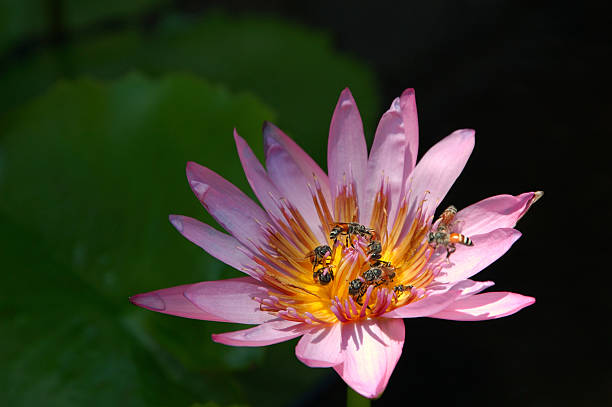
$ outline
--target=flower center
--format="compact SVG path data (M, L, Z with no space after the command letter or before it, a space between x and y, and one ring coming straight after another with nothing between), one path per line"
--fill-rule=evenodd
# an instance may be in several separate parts
M273 224L262 226L268 238L268 246L260 248L254 259L262 269L254 270L270 288L260 297L256 297L262 311L270 312L288 320L313 324L346 322L379 316L395 308L422 298L435 273L429 261L433 253L425 238L432 220L422 215L421 206L409 208L405 200L399 205L393 224L388 225L389 199L383 184L376 195L369 225L358 224L359 210L353 184L345 185L339 192L334 202L332 215L319 182L314 178L314 186L311 190L312 197L326 241L319 241L298 210L283 199L277 200L284 219L272 219Z

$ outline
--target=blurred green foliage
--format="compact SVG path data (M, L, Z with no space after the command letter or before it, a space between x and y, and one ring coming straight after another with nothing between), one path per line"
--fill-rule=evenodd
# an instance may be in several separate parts
M189 407L220 407L217 403L213 402L207 402L206 404L196 403L195 403ZM230 406L227 407L245 407L242 405L238 405L233 404Z
M0 0L0 55L17 42L25 37L30 36L41 35L48 27L50 23L44 0L24 0L20 1L10 0Z
M135 69L154 75L175 71L195 73L212 81L223 83L232 91L251 91L279 112L279 119L277 124L300 142L314 147L313 157L321 162L325 159L327 137L331 115L340 92L344 87L349 86L358 103L366 124L366 134L372 135L378 112L379 100L372 73L361 64L334 52L328 38L324 35L293 24L269 18L231 17L220 12L214 12L204 17L192 18L176 15L169 16L149 30L131 28L104 34L85 36L60 47L35 53L21 61L8 64L0 73L0 90L6 97L0 101L0 111L5 110L39 93L58 78L73 78L85 74L100 78L112 78Z
M20 406L143 405L285 405L299 397L329 371L307 368L292 355L295 341L275 345L276 352L266 352L266 348L237 348L214 344L209 334L237 329L245 326L189 320L158 314L134 307L126 301L132 294L186 283L238 276L238 272L219 262L180 236L166 220L169 213L185 214L215 225L191 193L184 175L184 163L191 159L211 168L250 194L230 134L235 126L261 158L261 124L265 119L278 123L324 165L329 120L341 87L350 85L368 125L373 126L378 99L372 75L363 65L335 53L326 36L286 22L260 17L230 17L217 11L201 19L172 15L146 30L138 25L89 34L52 47L35 48L23 57L5 61L0 73L0 215L0 316L0 366L0 405ZM160 1L112 2L103 10L62 1L66 29L75 29L114 16L128 16ZM47 23L40 7L22 8L6 1L0 9L12 8L33 26L25 28L20 20L0 33L0 50L20 35L41 33Z
M49 400L56 405L79 405L99 387L111 405L126 401L124 392L130 395L130 405L150 405L154 401L173 400L171 394L181 394L180 401L232 401L236 392L227 373L262 360L263 350L234 348L211 343L210 333L233 328L224 324L199 322L145 312L130 305L126 298L136 293L172 285L240 275L183 239L167 222L166 214L177 211L198 214L203 212L186 184L182 164L192 157L213 167L227 167L225 174L236 181L241 172L230 134L211 143L217 134L232 133L227 124L234 123L247 139L259 138L260 122L275 115L250 95L234 95L193 77L178 74L155 82L134 74L109 86L88 80L59 83L46 94L14 112L3 124L0 176L0 213L8 219L2 234L5 239L3 260L3 293L1 309L11 310L3 339L10 342L3 359L2 374L16 394L8 393L6 405L50 405ZM167 379L176 388L162 396L156 392ZM29 343L26 353L19 352L20 345Z
M115 0L93 1L69 0L0 0L0 56L16 42L31 37L39 37L44 34L53 35L53 31L59 29L68 30L81 28L110 19L123 18L136 15L141 12L170 3L170 0Z
M172 2L169 0L115 0L93 1L71 0L47 0L48 8L58 7L62 13L62 17L65 21L66 29L76 29L107 20L136 16L141 12L146 12L153 9L158 9Z

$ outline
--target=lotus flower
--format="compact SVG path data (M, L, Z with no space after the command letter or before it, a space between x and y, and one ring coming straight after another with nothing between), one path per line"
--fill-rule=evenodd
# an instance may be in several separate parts
M300 337L295 356L309 367L332 367L350 387L365 397L374 398L382 394L401 354L405 336L403 318L426 317L462 321L480 321L507 316L535 302L533 298L509 292L480 292L494 284L469 279L505 253L522 234L513 227L542 193L530 192L516 196L500 195L485 199L459 211L448 228L472 239L472 246L458 244L454 253L447 255L448 244L432 245L427 236L440 226L435 220L435 210L465 166L474 145L474 130L457 130L433 146L417 164L418 130L414 90L407 89L381 118L369 156L357 106L348 88L341 93L330 126L327 174L290 138L271 123L264 124L265 170L243 138L233 131L238 153L247 178L262 207L255 203L236 187L211 170L190 161L185 171L191 188L204 207L229 234L223 233L190 217L170 214L170 221L182 235L224 263L245 273L246 277L184 285L132 296L131 302L149 310L196 319L257 325L248 329L212 335L214 341L231 346L265 346ZM375 275L365 278L367 270L377 268Z

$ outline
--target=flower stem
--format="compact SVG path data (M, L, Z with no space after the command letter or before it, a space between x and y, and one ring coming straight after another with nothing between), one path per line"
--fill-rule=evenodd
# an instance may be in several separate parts
M353 390L351 387L347 386L347 404L346 402L347 407L369 407L371 404L371 400L362 396Z

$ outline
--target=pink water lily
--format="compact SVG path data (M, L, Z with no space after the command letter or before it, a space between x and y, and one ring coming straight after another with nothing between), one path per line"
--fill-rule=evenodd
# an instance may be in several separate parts
M427 240L428 233L436 228L435 210L465 166L474 146L474 130L457 130L432 147L417 164L418 130L414 90L407 89L381 118L369 156L357 107L348 88L341 93L332 119L328 147L328 175L299 146L272 124L264 124L265 169L244 140L234 131L238 153L247 178L261 204L261 208L236 187L211 170L190 161L186 170L191 189L207 210L229 235L187 216L171 215L169 220L180 233L214 257L245 273L246 277L184 285L132 296L133 304L155 311L190 318L257 325L248 329L213 335L213 341L234 346L263 346L301 337L296 347L296 357L309 367L331 367L356 391L365 397L376 398L383 392L401 354L405 336L403 318L426 317L463 321L487 320L510 315L535 302L533 298L509 292L479 293L494 283L474 281L470 278L503 255L522 234L513 227L542 193L530 192L516 196L500 195L485 199L457 212L453 225L454 231L470 237L474 246L459 245L449 258L444 245L435 249ZM346 227L349 222L365 226L362 232L329 237L335 226ZM375 266L387 273L373 281L365 279L363 273ZM319 259L313 255L314 248L330 246ZM360 280L361 291L351 291L351 281ZM380 252L377 257L370 244L380 242Z

